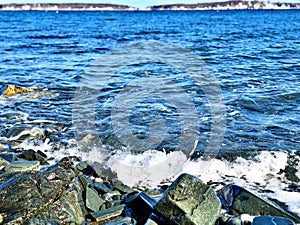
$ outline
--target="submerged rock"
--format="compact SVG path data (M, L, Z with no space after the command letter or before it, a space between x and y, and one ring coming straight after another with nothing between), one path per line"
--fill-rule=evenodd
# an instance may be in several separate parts
M15 95L24 93L35 92L39 92L39 90L31 88L29 88L18 86L12 85L8 85L6 89L3 93L4 96L6 97Z
M223 208L224 208L234 215L247 214L255 216L259 216L268 215L283 217L290 219L299 224L300 220L297 216L292 215L279 207L270 202L256 196L250 192L243 188L236 185L227 185L221 189L218 193L222 203Z
M204 183L196 177L188 174L182 174L176 179L166 191L161 199L157 203L154 207L155 211L164 217L172 223L170 224L175 224L182 225L180 224L199 225L214 225L220 214L221 208L221 204L216 194L212 188Z

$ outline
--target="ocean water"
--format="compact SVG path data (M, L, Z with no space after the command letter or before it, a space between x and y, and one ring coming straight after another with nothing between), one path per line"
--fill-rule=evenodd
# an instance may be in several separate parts
M32 95L28 93L9 97L0 96L0 140L4 149L39 149L54 157L80 153L78 151L93 152L92 159L101 161L102 153L112 155L108 165L118 170L119 165L113 161L119 159L128 166L150 159L159 161L179 148L184 151L185 146L190 149L185 154L200 157L197 161L184 161L179 170L195 174L207 182L237 183L265 196L286 203L290 210L300 214L299 179L287 179L283 171L288 167L299 178L300 125L300 15L298 10L276 11L242 11L89 12L0 12L0 84L2 93L8 85L36 88L41 91ZM18 137L31 133L44 131L45 137L38 140ZM132 186L140 180L130 181L126 174L122 174L124 180ZM217 157L217 153L226 155L231 161L222 160ZM154 156L147 149L155 149L159 152ZM201 157L206 154L210 157L202 162ZM145 175L137 178L143 181L150 174ZM172 165L180 164L178 156ZM17 129L23 130L22 134L14 134ZM210 167L203 166L207 162ZM170 174L177 172L169 170Z

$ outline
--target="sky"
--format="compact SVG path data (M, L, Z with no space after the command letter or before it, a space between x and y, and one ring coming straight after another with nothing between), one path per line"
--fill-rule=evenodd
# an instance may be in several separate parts
M205 2L212 2L225 1L223 0L0 0L1 5L2 4L11 3L102 3L119 4L132 6L140 8L144 8L148 6L166 4L183 3L187 4ZM300 0L271 0L271 2L296 2L300 3Z

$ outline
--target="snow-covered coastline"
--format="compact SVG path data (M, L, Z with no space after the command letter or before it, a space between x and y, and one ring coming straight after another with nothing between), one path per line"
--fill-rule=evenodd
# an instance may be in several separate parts
M149 6L143 9L125 5L109 4L92 4L70 3L61 4L49 3L20 4L0 4L0 10L5 11L141 11L170 10L174 11L189 10L271 10L281 10L296 9L300 9L300 3L288 3L257 1L248 1L239 0L235 1L226 1L206 3L190 4L179 4L157 5Z

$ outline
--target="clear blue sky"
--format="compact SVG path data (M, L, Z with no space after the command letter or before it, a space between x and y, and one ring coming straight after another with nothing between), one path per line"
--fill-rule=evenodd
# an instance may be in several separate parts
M184 3L188 4L189 3L210 2L224 1L226 0L0 0L0 3L4 4L7 3L102 3L121 4L128 5L141 8L145 8L147 6L165 4L180 3ZM300 2L300 0L271 0L271 2Z

